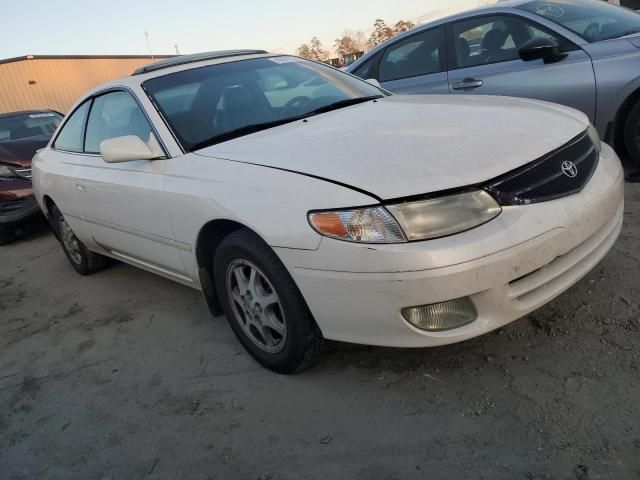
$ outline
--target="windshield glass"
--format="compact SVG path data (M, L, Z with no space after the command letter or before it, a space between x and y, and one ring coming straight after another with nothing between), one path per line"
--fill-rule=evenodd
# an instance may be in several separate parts
M602 1L554 0L556 1L533 1L518 8L534 13L550 20L574 32L589 42L595 42L629 35L640 32L640 14L625 8L612 5Z
M52 135L62 120L62 116L54 112L36 112L32 113L19 114L0 117L0 143L14 141L42 135Z
M333 109L342 108L368 99L382 96L381 90L361 80L324 65L294 57L278 56L225 63L188 70L151 79L143 83L144 88L157 105L185 150L190 151L298 119Z

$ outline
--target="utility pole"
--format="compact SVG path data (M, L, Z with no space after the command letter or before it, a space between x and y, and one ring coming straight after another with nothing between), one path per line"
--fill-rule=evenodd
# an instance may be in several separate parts
M152 51L151 43L149 38L149 34L145 29L144 33L149 51L150 55L152 60L154 60L153 49Z
M176 45L178 44L174 45L176 55L180 55L180 53L178 45Z

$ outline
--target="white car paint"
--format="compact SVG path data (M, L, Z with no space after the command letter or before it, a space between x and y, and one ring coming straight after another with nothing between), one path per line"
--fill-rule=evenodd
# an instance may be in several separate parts
M339 181L372 193L384 200L444 190L485 181L541 157L584 131L589 124L586 115L565 107L549 108L545 103L506 97L468 96L395 96L310 118L307 123L290 124L210 147L197 152L202 155L264 165L301 172Z
M542 306L574 284L603 258L615 241L621 229L623 209L623 177L620 162L613 150L604 144L597 170L584 191L556 200L537 204L505 207L496 219L466 232L435 240L387 245L367 245L333 240L316 234L307 221L308 211L373 205L387 199L423 194L482 182L526 164L558 148L588 128L587 117L571 109L529 100L482 97L389 97L262 131L191 153L184 152L140 85L144 80L200 66L228 62L220 58L129 77L95 89L126 88L134 94L146 112L168 154L168 159L108 164L98 155L69 154L47 147L33 161L35 195L46 213L45 196L53 199L77 235L90 249L201 290L196 253L199 233L210 220L232 220L252 229L272 247L296 282L325 338L368 344L404 347L431 346L464 340L495 329ZM401 308L453 299L469 295L478 310L479 318L467 326L447 332L425 332L410 325L400 315Z

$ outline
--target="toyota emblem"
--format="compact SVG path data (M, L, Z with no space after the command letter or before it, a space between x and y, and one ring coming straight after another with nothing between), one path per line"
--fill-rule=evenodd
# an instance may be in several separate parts
M565 161L562 165L562 170L563 174L570 178L575 178L578 174L578 169L576 165L572 162L570 161Z

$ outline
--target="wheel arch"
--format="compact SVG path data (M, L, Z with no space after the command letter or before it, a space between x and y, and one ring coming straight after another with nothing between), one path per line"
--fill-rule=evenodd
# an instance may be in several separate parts
M241 229L247 229L259 236L254 230L239 222L233 220L223 219L216 219L210 221L203 225L198 234L195 245L195 254L201 286L209 308L214 315L220 315L223 313L215 287L213 273L215 253L221 242L230 234Z
M44 212L43 212L48 219L50 219L52 209L56 205L53 199L48 195L44 195L42 201L42 203L44 207Z
M618 108L613 123L613 131L609 132L607 136L607 140L611 140L615 149L619 151L621 150L626 153L626 146L624 136L625 126L628 116L635 104L640 101L640 85L636 85L634 90L628 95Z
M48 195L44 195L42 199L43 211L44 215L48 222L50 227L53 232L55 236L59 241L61 240L59 232L52 217L53 208L57 206L54 200Z

